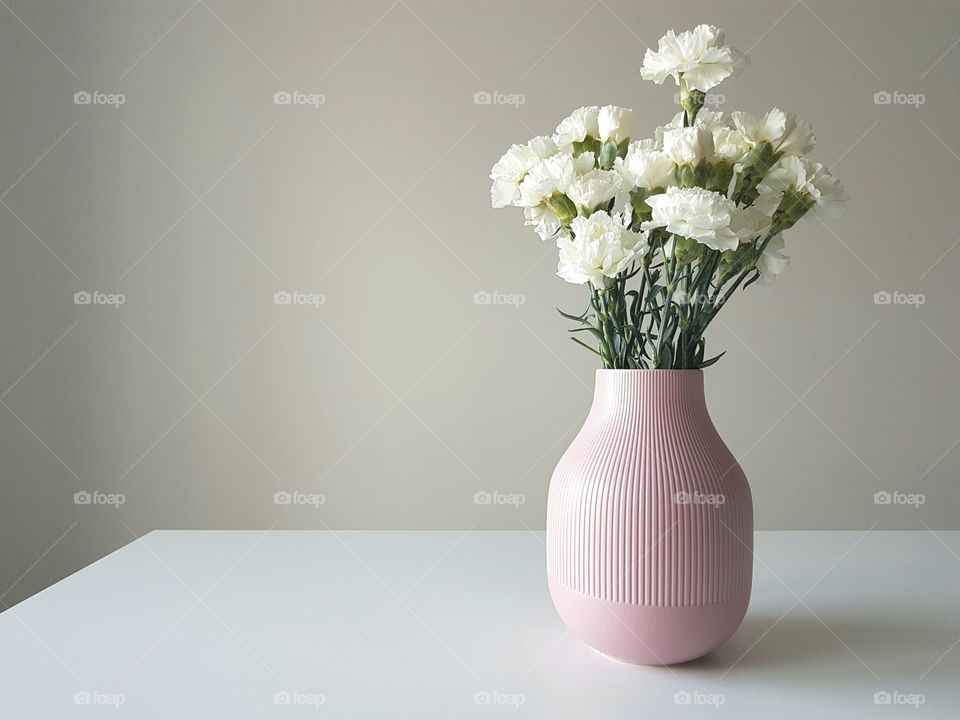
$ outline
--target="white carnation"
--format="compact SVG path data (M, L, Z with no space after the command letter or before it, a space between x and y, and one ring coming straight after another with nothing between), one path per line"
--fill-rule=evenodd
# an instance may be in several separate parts
M697 114L693 125L705 127L713 131L720 127L726 127L727 125L722 112L705 109L701 109ZM685 127L685 112L681 111L675 115L669 123L662 128L665 130L679 129Z
M740 131L724 126L719 126L713 129L713 138L716 158L723 160L732 164L739 163L751 149L751 145Z
M712 131L705 127L696 125L691 127L666 130L663 136L663 152L674 162L679 165L684 163L697 164L703 159L710 160L714 154L714 144Z
M577 174L585 172L594 167L594 157L592 153L583 153L577 158L565 153L557 153L536 163L528 172L520 185L520 197L516 204L523 207L535 207L555 193L563 193Z
M775 108L761 118L757 118L747 113L739 111L731 113L731 118L736 128L752 147L762 142L768 142L775 151L788 155L804 155L810 153L815 145L816 140L811 123Z
M665 193L646 198L646 202L652 209L652 218L641 225L643 232L662 227L670 233L695 240L715 250L734 250L739 246L741 234L745 234L744 228L737 222L738 210L736 204L718 193L699 188L669 187Z
M632 109L615 106L605 106L599 109L598 118L598 138L602 141L612 140L616 144L630 137L632 130Z
M525 225L534 227L541 240L547 240L557 235L561 228L561 224L555 213L550 208L543 204L537 206L524 208Z
M675 165L672 159L661 151L643 146L645 141L639 141L630 144L626 155L623 159L617 158L615 165L616 169L623 174L625 189L631 187L640 187L650 189L661 187L665 188L673 183Z
M786 267L789 263L789 257L782 253L785 245L782 234L779 234L770 239L761 255L758 259L756 265L760 275L759 282L765 285L771 283Z
M622 182L621 176L618 172L599 169L594 169L573 177L565 189L565 194L578 206L591 210L610 200L619 192Z
M525 145L513 145L492 168L490 177L493 181L491 189L491 198L493 207L498 208L510 205L517 205L520 199L520 184L532 167L556 151L556 145L550 137L541 136L532 139Z
M571 224L572 238L562 237L557 240L559 252L558 275L566 281L577 284L591 283L597 290L606 287L607 280L628 269L631 262L648 250L644 236L629 230L616 218L600 210L587 217L576 217Z
M705 92L716 86L745 64L745 57L734 48L724 45L724 31L703 23L693 30L677 34L671 29L660 39L657 51L647 49L641 71L642 77L661 85L667 77L673 77L679 86L681 75L689 88Z
M596 106L587 106L576 110L559 124L554 134L553 139L558 146L565 146L575 142L582 142L587 136L598 138L600 134L599 125L600 108Z
M775 207L771 209L767 206L758 206L756 204L748 207L737 207L731 218L731 227L742 240L752 239L765 236L771 228L773 223L772 214Z
M758 186L758 191L763 195L781 196L784 191L795 191L808 194L816 204L805 216L813 221L834 219L842 215L844 210L844 203L849 199L840 181L829 173L824 166L802 157L792 156L785 156L774 165Z

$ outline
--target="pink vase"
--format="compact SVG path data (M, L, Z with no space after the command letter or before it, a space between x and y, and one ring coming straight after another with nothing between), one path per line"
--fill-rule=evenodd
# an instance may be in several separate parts
M550 595L562 619L579 638L602 653L630 663L656 665L685 662L707 654L731 636L745 616L751 591L753 518L751 493L743 472L713 426L706 407L701 370L597 370L594 402L585 424L559 462L550 485L547 521L547 560Z

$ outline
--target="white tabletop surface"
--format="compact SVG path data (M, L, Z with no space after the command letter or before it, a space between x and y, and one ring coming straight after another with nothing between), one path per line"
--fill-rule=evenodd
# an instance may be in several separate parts
M634 667L607 660L571 636L555 614L545 585L543 534L524 532L357 532L159 531L149 534L0 615L0 718L416 718L571 717L594 718L960 718L960 532L775 532L757 533L754 594L745 623L727 644L707 658L670 669Z

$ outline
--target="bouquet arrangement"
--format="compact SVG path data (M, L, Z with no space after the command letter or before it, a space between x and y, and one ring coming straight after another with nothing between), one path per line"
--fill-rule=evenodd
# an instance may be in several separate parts
M493 207L518 206L542 240L555 240L559 251L558 275L568 282L587 285L590 295L588 308L581 314L560 313L577 324L572 339L597 355L606 369L698 369L712 365L721 355L706 357L704 333L726 301L740 288L771 282L787 265L783 233L803 218L819 221L835 216L847 199L841 183L820 164L806 158L816 144L811 124L776 108L759 118L744 112L721 113L704 109L707 92L746 66L746 57L725 43L723 30L702 24L690 32L667 32L656 50L647 50L640 75L660 85L669 77L677 83L682 111L649 138L632 141L632 110L615 106L579 108L559 124L554 135L536 137L524 145L513 145L491 169ZM594 341L580 340L579 333L587 333Z

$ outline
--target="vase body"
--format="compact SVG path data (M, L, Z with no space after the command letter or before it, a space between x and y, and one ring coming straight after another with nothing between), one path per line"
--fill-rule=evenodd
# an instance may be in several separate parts
M585 424L557 465L550 484L547 519L547 565L550 594L562 619L579 638L603 654L634 664L659 665L685 662L708 654L733 634L746 614L752 583L753 517L751 491L740 467L716 431L706 409L702 371L695 370L597 370L593 404Z

